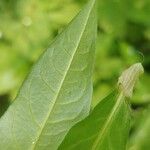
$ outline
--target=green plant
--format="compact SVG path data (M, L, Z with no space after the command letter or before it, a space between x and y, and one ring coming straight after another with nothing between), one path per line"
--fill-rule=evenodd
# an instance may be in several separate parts
M129 122L129 106L125 99L126 96L130 96L132 92L135 80L137 79L138 75L142 73L143 69L140 64L136 64L124 73L119 83L120 90L116 90L106 98L102 100L89 116L88 116L90 109L92 94L92 75L94 60L94 54L96 34L96 27L95 0L91 0L68 26L55 40L47 50L43 54L33 67L27 78L23 84L14 102L10 106L0 120L0 149L9 150L28 150L36 149L43 150L48 149L52 150L59 149L98 149L115 149L122 150L126 148L126 144L130 127ZM125 80L128 75L133 80ZM117 131L120 129L118 133L119 137L117 136L115 131ZM85 140L85 143L80 142L79 140ZM74 142L80 143L73 146ZM91 132L87 136L87 131ZM79 138L77 133L81 134ZM130 94L126 94L129 90ZM94 138L94 145L92 143ZM120 141L114 141L118 139ZM87 118L83 120L86 116Z

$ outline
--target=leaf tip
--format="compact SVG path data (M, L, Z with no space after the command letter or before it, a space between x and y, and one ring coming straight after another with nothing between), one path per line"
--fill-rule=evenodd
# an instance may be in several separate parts
M144 73L144 69L141 63L137 63L131 66L122 73L118 80L118 84L119 88L121 91L122 93L123 91L124 96L131 98L133 93L133 91L135 84L139 78L140 75Z

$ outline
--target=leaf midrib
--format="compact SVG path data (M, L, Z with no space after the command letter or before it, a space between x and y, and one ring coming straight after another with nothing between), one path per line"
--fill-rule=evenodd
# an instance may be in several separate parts
M123 93L120 93L120 94L111 112L109 115L108 119L106 121L102 129L103 130L100 130L98 135L91 149L92 150L97 150L98 147L96 146L99 146L101 142L104 137L105 132L106 132L109 127L109 126L112 121L114 117L114 116L119 108L119 107L123 101L124 100L122 100L124 96Z
M37 141L34 142L34 146L33 144L31 148L33 150L35 149L40 138L40 136L41 136L47 122L49 117L51 114L51 113L53 110L56 104L57 99L59 95L64 82L68 72L71 66L73 60L78 48L79 44L80 43L85 30L87 25L87 23L89 19L89 17L94 5L94 0L91 7L91 8L88 13L85 23L83 27L83 29L79 37L79 41L78 39L77 44L75 48L74 53L73 53L68 66L65 73L64 74L63 78L62 79L62 83L61 81L60 86L57 93L55 98L53 99L55 99L53 104L51 105L53 105L51 110L49 110L46 118L43 124L43 126L42 126L40 131L38 135Z

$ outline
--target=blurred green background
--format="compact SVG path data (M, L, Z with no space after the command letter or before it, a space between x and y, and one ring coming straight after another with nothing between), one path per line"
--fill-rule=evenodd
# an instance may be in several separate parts
M94 79L94 93L92 107L93 107L97 104L99 100L106 96L116 85L118 77L123 70L132 64L137 62L142 61L145 69L145 73L141 78L136 87L134 96L131 101L133 110L133 114L134 120L132 124L134 133L139 130L135 128L135 123L145 111L149 110L150 96L150 0L98 0L98 32L96 57L93 81ZM43 0L45 1L37 0L0 0L0 115L4 112L15 97L18 90L33 64L38 58L43 51L47 48L50 43L65 27L84 5L87 0ZM150 118L149 120L149 126L150 124Z

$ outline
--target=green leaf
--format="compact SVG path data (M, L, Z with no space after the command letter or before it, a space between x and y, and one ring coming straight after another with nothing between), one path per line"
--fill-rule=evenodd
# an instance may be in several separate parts
M150 114L150 107L148 107L142 114L141 116L140 114L140 121L138 121L134 130L134 132L133 132L129 141L128 147L130 147L127 149L132 150L149 150L150 146L150 116L149 118Z
M0 149L7 150L9 149L14 150L31 150L35 149L39 150L44 149L44 150L48 149L55 150L62 141L70 128L77 122L84 118L89 113L92 94L92 79L93 63L95 43L96 33L95 0L91 0L70 24L63 33L61 33L51 45L40 58L36 64L33 67L30 73L19 92L17 98L0 120Z
M133 65L124 71L120 77L118 81L118 83L120 90L119 94L116 90L109 95L98 104L92 112L87 118L80 122L71 129L65 138L62 144L60 145L59 150L75 150L79 149L92 150L125 150L130 127L130 114L129 107L125 99L125 97L129 97L132 95L133 87L140 74L144 73L143 72L143 68L141 64L139 63L138 63Z

